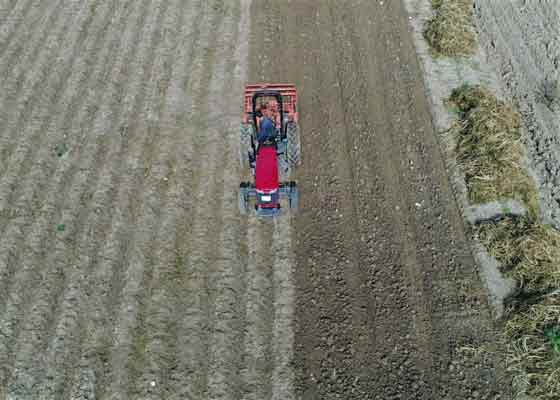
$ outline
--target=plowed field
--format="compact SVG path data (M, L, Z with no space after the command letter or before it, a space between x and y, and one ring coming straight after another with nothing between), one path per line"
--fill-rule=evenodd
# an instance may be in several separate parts
M447 399L492 398L500 390L493 358L465 357L462 346L492 345L493 335L489 311L438 149L403 6L398 1L322 0L122 0L0 0L0 398L17 399ZM239 215L236 191L243 172L238 165L239 128L243 85L248 81L294 82L300 93L302 166L296 174L302 193L300 214L267 221Z

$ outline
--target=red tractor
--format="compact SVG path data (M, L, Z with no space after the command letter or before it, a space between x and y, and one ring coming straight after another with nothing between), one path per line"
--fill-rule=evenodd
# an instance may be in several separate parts
M298 132L297 93L294 85L288 84L255 84L246 86L244 97L244 115L241 127L241 162L243 168L249 167L255 182L241 182L239 193L239 203L241 212L246 213L252 203L257 216L275 216L279 214L281 209L281 200L287 199L288 208L295 211L298 204L298 190L295 182L288 180L295 166L299 163L300 151L300 145ZM263 136L260 130L265 111L268 122L273 128L273 135Z

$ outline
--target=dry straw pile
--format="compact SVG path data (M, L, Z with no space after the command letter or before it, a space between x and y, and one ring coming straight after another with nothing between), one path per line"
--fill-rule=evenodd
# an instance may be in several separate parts
M560 399L560 233L552 228L539 222L538 196L533 182L523 168L524 148L521 142L520 125L520 116L512 107L500 101L484 87L464 85L453 91L449 101L459 112L459 120L450 128L456 139L456 153L458 161L464 172L470 202L475 204L504 199L516 199L526 204L528 215L520 217L507 217L501 220L478 225L474 227L475 234L491 255L498 260L504 273L515 279L519 287L519 295L514 304L504 330L507 347L508 370L514 374L517 389L537 399Z
M536 217L538 213L537 192L532 180L524 170L523 165L524 149L521 142L519 113L510 106L500 101L488 90L479 86L464 85L452 91L449 101L458 108L460 119L450 128L457 138L456 152L458 161L464 172L470 202L474 204L506 199L515 199L525 204L531 216Z
M524 296L531 296L547 294L560 288L560 233L550 227L537 222L528 217L510 217L495 223L478 225L475 230L480 241L499 262L504 273L517 281Z
M435 11L434 17L427 22L424 32L424 36L436 53L447 56L467 56L473 54L476 44L476 39L473 25L472 4L472 0L432 0L432 6Z
M517 389L523 391L535 399L558 399L560 395L560 298L555 295L546 299L540 304L536 304L517 314L506 323L505 332L508 342L508 369L516 378L514 382Z

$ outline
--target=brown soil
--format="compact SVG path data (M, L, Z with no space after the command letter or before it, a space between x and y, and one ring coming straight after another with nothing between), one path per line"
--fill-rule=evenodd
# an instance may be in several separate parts
M253 2L253 24L249 75L253 81L294 81L301 92L300 104L303 164L297 177L302 190L302 212L294 220L296 263L296 304L295 359L297 390L305 399L447 399L494 398L501 390L492 360L465 359L459 349L464 346L491 345L493 335L487 302L444 168L425 99L421 75L408 29L406 14L400 1L334 1Z

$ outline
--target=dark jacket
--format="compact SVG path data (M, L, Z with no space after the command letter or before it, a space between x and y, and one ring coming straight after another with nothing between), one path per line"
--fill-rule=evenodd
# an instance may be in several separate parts
M270 139L271 141L276 135L276 128L274 123L269 117L264 117L260 123L260 130L257 136L257 141L260 143Z

